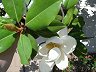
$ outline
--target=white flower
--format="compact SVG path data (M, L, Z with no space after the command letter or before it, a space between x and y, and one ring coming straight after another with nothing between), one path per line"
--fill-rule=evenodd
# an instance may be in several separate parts
M43 56L43 57L39 65L40 71L43 72L50 72L55 64L56 64L56 65L60 70L64 70L67 66L68 68L68 59L67 54L72 53L74 51L77 44L76 40L72 37L70 36L68 36L67 27L57 32L59 36L60 37L54 36L56 37L52 37L47 40L46 43L40 45L39 52L38 50L39 55Z

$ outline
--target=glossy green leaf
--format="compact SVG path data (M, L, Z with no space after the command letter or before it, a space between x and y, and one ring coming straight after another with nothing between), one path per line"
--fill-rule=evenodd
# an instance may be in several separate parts
M18 50L18 51L21 61L22 64L29 64L30 57L32 52L32 46L30 41L28 37L22 34L21 33L20 38L18 42L18 48L17 46Z
M29 38L33 49L36 51L38 51L38 48L37 43L35 38L29 34L28 33L28 38Z
M53 32L56 32L64 28L66 26L49 26L48 29Z
M0 17L0 25L4 24L13 23L15 24L15 21L13 19Z
M67 5L67 9L68 9L74 6L78 3L79 0L69 0Z
M4 6L5 11L6 11L11 18L18 22L19 22L22 16L24 8L24 0L2 0L2 2Z
M70 9L71 8L77 4L79 0L63 0L63 4L66 9Z
M74 8L75 7L71 8L67 11L67 13L63 19L63 21L64 25L66 25L70 24L73 18Z
M72 14L77 15L79 11L76 7L74 10L74 13Z
M0 28L0 39L1 39L13 33L13 32Z
M32 46L32 50L31 59L32 59L36 56L38 49L38 45L35 38L29 34L28 33L28 38L29 38Z
M65 8L67 8L68 2L70 0L63 0L63 4Z
M40 1L42 0L34 0L34 1L31 8L29 10L27 14L26 21L26 26L31 29L35 31L38 30L43 29L43 28L48 26L55 18L57 14L59 11L61 4L61 0L46 0L48 1L44 0Z
M0 29L0 53L4 52L5 51L9 48L11 47L15 40L15 37L13 35L15 34L11 32L3 29Z

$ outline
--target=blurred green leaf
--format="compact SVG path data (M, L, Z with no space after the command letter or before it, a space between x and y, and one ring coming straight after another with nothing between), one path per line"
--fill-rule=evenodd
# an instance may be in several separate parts
M66 9L70 9L71 8L77 4L79 0L63 0L63 4Z
M18 48L17 46L18 50L18 51L21 61L22 64L29 64L30 57L32 52L32 46L29 38L26 36L22 34L21 33L20 38L18 42Z
M53 20L47 28L54 33L55 33L61 29L65 27L63 23L56 19L54 20Z
M28 37L30 40L32 48L36 51L38 51L38 46L35 38L29 34L28 33Z
M78 41L77 44L77 46L74 52L73 53L78 57L83 57L87 54L87 50L86 46Z
M77 15L79 11L75 6L74 13L72 14Z
M59 15L57 15L55 19L56 20L61 21L63 17Z
M54 19L56 20L54 20L48 25L51 26L64 26L64 24L58 20Z
M69 0L67 5L67 9L71 8L77 4L79 0Z
M13 32L0 28L0 39L4 38L5 37L11 35L9 34L13 34Z
M15 41L15 37L13 35L15 34L7 30L1 29L0 30L0 53L4 52L5 51L9 48L10 48L14 41Z
M63 0L63 4L66 9L69 1L70 0Z
M5 11L6 11L11 18L18 22L19 22L22 17L22 16L24 9L24 0L2 0L2 2L4 6Z
M69 28L74 28L70 31L69 35L70 35L77 39L77 40L88 39L89 39L89 38L85 36L84 31L83 33L82 29L85 23L83 18L80 16L78 17L77 17L70 23L73 23L69 25ZM91 38L91 37L90 36L90 38Z
M54 33L51 31L47 29L45 29L37 31L37 34L43 37L48 38L52 37L53 36L59 36L55 33Z
M72 8L70 8L67 12L67 13L63 19L64 26L65 25L66 25L70 24L73 18L74 8L73 6Z
M48 29L53 32L55 32L59 31L59 30L64 28L66 26L49 26Z
M15 24L15 21L13 19L0 17L0 25L4 24L13 23Z
M31 8L29 10L27 14L26 21L26 26L31 29L35 31L38 30L40 30L46 27L54 20L56 16L59 11L61 4L61 0L46 0L48 1L44 0L40 1L42 0L34 0L34 1Z
M36 39L34 39L34 37L29 34L28 33L28 38L29 38L32 46L32 50L31 59L32 59L36 56L38 49L38 45L36 41Z

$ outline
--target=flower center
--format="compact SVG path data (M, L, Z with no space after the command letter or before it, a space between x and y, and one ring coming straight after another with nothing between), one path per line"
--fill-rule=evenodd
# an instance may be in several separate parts
M55 43L51 42L47 44L46 47L47 48L51 49L56 47L59 48L60 48L60 44Z

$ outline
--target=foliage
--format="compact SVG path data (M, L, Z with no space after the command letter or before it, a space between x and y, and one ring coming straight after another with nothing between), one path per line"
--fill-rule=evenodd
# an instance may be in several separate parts
M74 54L80 58L82 57L84 59L87 54L87 50L85 46L80 42L80 40L87 39L89 38L85 36L82 30L83 24L84 26L84 21L82 17L78 16L78 10L75 6L78 2L78 0L43 0L32 0L33 2L30 8L28 10L29 1L31 0L2 0L4 7L5 12L9 15L9 18L3 18L1 14L0 21L0 53L4 52L5 51L12 46L12 45L17 37L19 37L18 43L17 46L18 51L21 61L22 64L29 64L29 62L31 58L33 59L36 54L38 50L38 45L36 41L36 37L37 39L40 35L41 36L48 38L54 36L58 36L56 32L63 28L67 26L69 29L69 35L73 36L77 41L77 46L74 52ZM96 65L96 63L93 64Z

